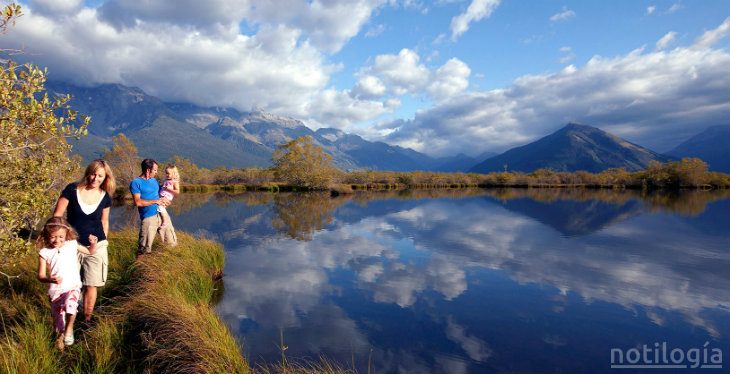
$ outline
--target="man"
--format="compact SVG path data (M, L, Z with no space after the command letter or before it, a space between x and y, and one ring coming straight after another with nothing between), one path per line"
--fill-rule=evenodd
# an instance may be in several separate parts
M137 254L151 253L151 248L157 232L160 227L161 222L158 212L158 205L167 206L170 202L165 199L161 199L159 195L159 186L158 182L155 178L158 169L158 165L154 159L144 159L141 164L142 174L130 182L130 189L139 212L141 221L140 226L138 246ZM174 227L170 224L160 229L160 234L162 242L174 247L177 243Z

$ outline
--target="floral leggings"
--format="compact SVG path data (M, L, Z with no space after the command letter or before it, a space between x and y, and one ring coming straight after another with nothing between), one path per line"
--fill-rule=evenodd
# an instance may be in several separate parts
M79 297L80 297L80 289L74 289L61 294L56 299L51 301L51 311L54 322L54 328L56 332L61 333L65 331L66 323L66 314L70 314L74 315L77 313Z

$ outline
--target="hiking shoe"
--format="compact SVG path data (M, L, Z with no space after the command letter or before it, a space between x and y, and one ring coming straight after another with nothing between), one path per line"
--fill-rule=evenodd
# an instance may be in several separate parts
M66 346L70 346L74 344L74 337L73 333L70 335L66 335L63 340L63 342L65 345Z

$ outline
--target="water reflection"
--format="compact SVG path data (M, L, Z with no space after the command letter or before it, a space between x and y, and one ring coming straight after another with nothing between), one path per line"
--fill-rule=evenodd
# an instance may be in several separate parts
M283 328L290 355L315 357L321 353L366 370L370 349L376 372L442 372L447 373L497 371L544 372L608 372L608 353L611 347L627 347L669 340L676 346L701 346L706 340L730 353L728 340L730 305L730 237L728 192L644 195L633 191L547 190L483 190L475 189L369 193L336 198L314 194L251 194L201 196L187 211L173 211L177 227L222 240L227 250L225 290L217 311L241 337L251 360L278 358L279 331Z

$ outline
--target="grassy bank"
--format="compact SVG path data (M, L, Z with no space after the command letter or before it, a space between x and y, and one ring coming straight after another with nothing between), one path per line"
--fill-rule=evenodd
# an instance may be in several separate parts
M224 324L213 311L209 304L215 290L215 279L221 275L225 255L220 245L211 241L195 239L180 232L178 247L168 249L156 248L156 252L135 260L136 232L126 231L110 235L109 279L99 298L92 326L83 328L79 325L76 329L77 343L60 353L53 346L53 333L45 285L35 279L37 255L29 255L19 267L11 271L19 277L4 282L0 287L4 296L0 300L2 329L0 337L0 371L11 373L60 373L161 372L190 373L248 373L249 369L240 352L240 348Z

